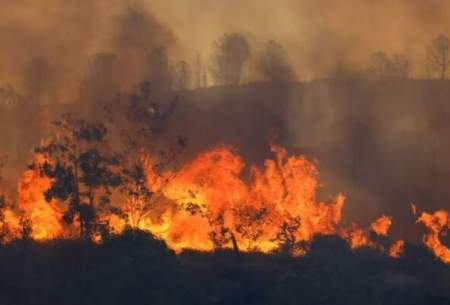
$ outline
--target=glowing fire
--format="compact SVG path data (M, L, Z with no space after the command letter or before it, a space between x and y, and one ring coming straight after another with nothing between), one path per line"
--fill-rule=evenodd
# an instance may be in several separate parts
M362 228L357 224L353 223L348 227L339 229L339 235L348 241L352 249L357 249L363 247L369 247L380 250L384 251L385 250L382 246L377 244L374 240L371 239L371 232L372 232L379 236L387 236L392 223L392 218L388 216L383 215L370 224L369 228L366 229ZM394 254L389 256L396 257ZM391 246L392 248L395 244ZM387 252L390 253L390 251Z
M153 230L151 224L148 229L167 241L170 246L176 249L187 248L211 250L215 247L211 234L218 239L223 239L222 246L231 247L233 238L241 250L257 250L265 252L273 250L277 247L276 236L287 220L295 220L298 224L291 237L296 241L310 241L315 234L332 234L336 232L336 226L340 220L344 199L343 195L338 195L335 201L329 204L317 202L315 195L318 186L317 171L314 165L303 157L288 157L284 149L273 147L277 160L267 160L262 168L253 166L249 170L249 178L246 182L242 177L245 165L240 157L227 147L220 147L202 154L195 160L181 169L162 191L165 197L172 202L159 218L157 230Z
M393 257L394 258L400 258L403 254L405 242L403 240L399 240L397 241L391 245L388 252L389 256Z
M371 224L371 229L377 234L381 236L387 236L388 234L388 232L392 223L392 218L384 215Z
M440 237L446 234L448 229L450 229L450 216L448 212L444 210L439 210L432 214L424 212L422 214L418 219L417 222L425 225L428 229L429 233L424 236L423 240L427 247L432 250L434 254L446 263L450 263L450 249L441 242Z
M292 247L292 253L299 255L304 254L314 236L336 234L347 240L353 250L365 246L382 251L395 258L402 256L405 243L402 239L393 243L386 249L377 243L374 236L386 237L392 224L392 217L382 215L366 228L353 223L345 227L340 224L345 197L340 193L329 203L317 201L316 194L319 185L316 165L302 156L288 156L285 149L275 146L271 147L275 156L274 160L266 160L262 166L248 166L229 146L222 146L202 153L179 169L156 172L152 156L144 156L141 160L146 169L148 187L152 193L151 199L117 197L116 201L120 202L121 216L112 213L99 215L100 220L109 222L112 232L119 233L129 226L145 230L166 241L169 246L178 252L187 248L209 251L219 248L236 248L242 251L253 251L270 252L287 245ZM51 184L51 180L39 174L38 169L28 169L22 176L18 184L18 206L31 226L31 237L36 240L44 240L62 237L71 237L74 229L63 223L64 206L58 202L46 202L44 194ZM424 237L425 244L444 262L450 263L450 250L438 239L450 226L449 214L442 210L432 214L423 213L418 222L424 223L431 232ZM20 236L21 220L18 214L8 208L3 211L4 218L10 229L11 236ZM46 160L37 154L35 163L40 164ZM412 205L412 210L416 213L416 207Z
M51 182L49 178L41 176L37 169L30 169L25 171L18 183L18 206L24 211L26 218L30 220L31 224L31 237L36 240L45 240L59 237L63 235L62 217L62 213L56 202L54 201L47 203L44 196L45 191L49 189ZM35 163L40 164L45 161L41 155L35 155Z

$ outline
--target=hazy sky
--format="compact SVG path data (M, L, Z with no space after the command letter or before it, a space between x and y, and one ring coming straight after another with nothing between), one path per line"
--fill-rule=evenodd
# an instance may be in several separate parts
M429 41L438 34L448 33L450 22L450 1L440 0L338 0L181 0L172 1L162 0L38 0L0 0L0 83L10 80L17 84L23 64L35 56L44 56L50 58L59 71L59 79L67 78L68 82L78 78L84 71L86 59L100 51L116 51L110 46L111 35L115 27L114 19L126 6L145 7L176 37L170 47L177 59L184 59L192 62L195 51L199 51L205 59L210 57L212 43L222 33L238 31L247 34L254 47L253 52L257 53L263 42L269 39L276 39L286 47L300 79L307 79L325 76L339 63L363 66L370 53L381 50L391 53L404 53L411 59L415 76L424 75L424 52Z
M232 31L242 31L249 34L257 41L263 41L270 38L279 40L288 48L291 58L295 63L300 77L308 78L325 74L338 61L360 64L365 61L370 53L379 50L394 53L406 53L415 61L414 70L417 74L423 72L423 55L427 42L433 37L441 33L446 33L450 23L450 1L440 0L425 1L421 0L339 0L249 0L245 1L193 0L168 1L162 0L145 0L148 5L155 8L154 12L159 18L172 27L182 45L192 48L196 47L205 53L209 52L211 43L220 33Z

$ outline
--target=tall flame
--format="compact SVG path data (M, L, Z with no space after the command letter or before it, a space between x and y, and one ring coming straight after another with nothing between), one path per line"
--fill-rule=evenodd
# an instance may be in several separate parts
M242 251L252 251L271 252L287 244L300 246L293 254L304 254L308 247L308 243L316 236L335 234L347 240L352 249L367 246L385 252L396 259L402 255L405 242L401 239L393 243L386 249L375 240L374 236L387 236L392 223L392 217L383 215L365 229L354 222L345 227L340 224L345 198L341 193L328 203L318 201L315 194L319 186L317 166L302 156L289 156L284 148L271 146L275 158L266 160L262 166L248 166L229 146L221 146L199 154L193 161L187 163L178 170L155 171L153 157L145 155L141 160L146 169L149 188L153 194L150 199L134 198L122 198L120 208L125 217L111 213L98 215L102 221L108 221L114 232L120 233L127 225L147 231L166 241L176 252L187 248L210 251L218 247L237 248ZM46 202L44 194L51 184L51 179L41 175L37 169L29 169L22 175L18 184L18 206L32 227L31 236L35 241L74 236L71 232L72 228L63 223L64 206L55 201ZM449 213L441 209L433 214L423 213L417 221L426 225L430 232L424 238L425 243L443 262L450 263L450 250L439 239L450 226ZM10 229L10 239L21 234L21 217L10 208L4 208L2 216ZM41 155L36 155L35 164L41 164L46 161ZM412 210L416 213L416 207L412 205Z
M44 195L45 191L49 189L51 182L49 178L41 176L37 169L30 169L24 172L18 183L18 204L20 209L24 211L26 218L30 220L31 224L31 235L34 240L45 240L59 237L63 235L62 216L62 212L55 201L48 203L45 199ZM41 164L46 161L43 156L39 154L35 156L35 164Z
M276 236L286 220L295 219L299 223L293 235L296 241L310 241L316 234L334 234L341 217L341 212L345 198L339 194L334 202L327 204L316 201L316 191L318 184L316 166L301 156L289 157L284 149L277 147L271 147L276 155L276 160L267 160L262 168L253 166L249 169L249 177L247 181L242 178L245 167L243 160L228 147L223 146L201 154L191 163L184 166L161 191L170 203L164 203L166 208L156 221L156 229L150 221L148 229L167 241L170 246L178 250L185 248L211 250L215 247L210 234L227 235L223 246L232 247L233 238L241 250L259 250L265 252L273 250L277 247Z
M425 212L424 211L418 219L417 222L425 225L430 232L424 236L423 240L427 247L438 257L445 263L450 263L450 249L441 242L440 237L442 235L447 234L447 230L450 229L450 217L448 212L444 210L439 210L432 214Z

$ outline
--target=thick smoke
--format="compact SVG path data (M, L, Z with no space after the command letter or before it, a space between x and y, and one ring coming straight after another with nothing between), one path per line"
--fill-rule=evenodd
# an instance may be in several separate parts
M414 62L413 69L416 76L423 77L426 73L424 65L424 52L429 41L441 33L448 34L450 5L446 0L427 1L415 0L405 0L395 1L347 0L343 1L321 0L316 1L306 0L226 1L201 0L176 2L172 1L157 0L150 2L157 16L169 23L178 35L181 45L186 47L187 52L192 52L193 46L206 56L211 49L211 41L214 41L219 33L239 31L250 33L255 40L262 41L269 39L279 40L288 50L293 61L297 73L301 79L312 79L326 77L340 63L358 66L364 66L370 54L378 50L382 50L388 53L404 53Z
M53 93L52 100L65 103L78 99L78 88L81 81L85 77L94 56L98 53L112 53L118 56L121 69L121 81L124 86L133 84L143 77L146 57L151 50L158 48L170 49L174 41L173 35L169 29L156 20L140 0L133 3L121 0L95 1L82 0L76 2L68 1L46 0L39 2L28 0L2 1L0 17L0 42L2 46L0 53L0 78L3 83L7 82L20 90L26 90L23 78L24 71L35 58L43 58L48 64L47 86L51 87Z
M33 146L46 136L51 127L50 123L62 113L75 110L81 115L87 115L97 118L99 109L122 92L134 92L140 83L145 80L152 82L155 88L163 88L167 77L163 74L168 72L168 56L175 46L174 36L170 29L157 20L142 1L131 2L119 0L91 1L87 0L73 1L46 0L42 1L21 0L19 1L3 1L0 5L0 90L2 158L7 159L5 172L6 180L14 181L29 158Z
M51 58L50 68L57 76L52 84L56 97L65 101L77 95L78 81L83 77L89 57L98 52L118 52L122 54L120 60L127 62L128 69L123 77L134 79L143 67L146 54L141 51L157 45L170 49L176 39L179 43L176 52L177 57L193 62L196 50L207 59L212 51L212 43L220 34L235 31L247 33L253 40L263 42L269 39L277 39L287 49L296 71L301 79L327 77L340 62L357 66L364 66L369 55L379 49L389 53L402 53L407 55L413 63L414 75L425 76L424 53L428 42L438 34L447 33L449 5L445 0L427 2L416 0L386 1L340 1L322 0L318 1L270 0L262 4L258 1L247 1L243 3L203 0L177 2L156 0L140 1L107 0L101 1L68 1L46 0L37 2L30 0L6 0L1 3L0 24L0 80L22 86L21 71L34 57Z
M3 0L0 6L0 98L2 102L1 138L2 154L8 157L8 169L4 171L6 178L14 182L30 155L30 150L48 131L50 121L63 112L75 111L83 115L98 118L99 108L114 100L123 101L129 93L135 92L143 80L150 83L153 96L160 103L172 100L176 93L167 94L173 81L171 68L176 61L186 60L195 71L197 60L205 72L209 65L214 41L224 33L242 32L250 43L252 59L258 55L267 40L274 39L286 49L294 73L301 81L327 77L341 64L359 69L366 67L369 55L380 49L390 54L403 53L412 63L412 75L418 78L426 76L424 64L426 46L432 38L448 30L450 5L447 1L375 1L369 0L339 1L326 0L312 1L213 1L209 0L171 1L80 0L76 1L42 0ZM273 140L288 147L293 152L305 154L312 159L317 159L325 184L324 197L343 191L350 199L345 211L349 218L361 217L368 222L381 213L392 214L400 227L411 222L407 208L410 202L416 202L419 207L448 207L450 196L442 182L448 181L450 144L445 139L448 133L446 97L448 93L445 83L411 81L392 84L360 81L324 81L298 84L261 84L203 89L179 93L179 102L172 116L164 124L168 137L185 136L189 139L185 159L191 158L198 152L224 142L236 145L247 160L258 163L270 155L267 143ZM254 66L250 65L244 80L256 80ZM208 83L208 75L198 73L197 85Z

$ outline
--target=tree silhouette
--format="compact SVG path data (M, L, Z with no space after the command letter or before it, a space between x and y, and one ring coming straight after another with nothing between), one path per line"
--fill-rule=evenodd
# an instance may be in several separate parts
M4 243L7 239L9 234L9 228L5 213L6 205L6 200L4 195L1 195L0 198L0 243Z
M175 66L175 70L174 85L175 89L180 90L185 90L189 88L191 84L191 69L189 65L186 61L179 61Z
M128 158L128 164L123 168L122 173L123 184L121 185L120 190L125 197L125 202L122 208L122 210L118 212L124 217L127 224L128 225L133 228L139 228L142 221L149 213L152 209L153 205L150 204L153 194L149 187L147 176L143 162L140 162L132 158Z
M194 78L195 84L193 85L197 88L204 87L205 83L204 85L202 81L202 76L204 72L204 70L200 53L198 52L195 53L194 70Z
M211 73L216 82L221 85L238 85L241 80L244 67L250 56L250 47L244 35L237 33L233 33L229 34L225 34L216 41L214 46L215 48L212 59Z
M38 166L41 174L51 179L51 186L45 193L45 198L49 203L53 198L68 205L64 215L64 220L70 224L75 220L79 221L80 238L89 239L94 232L99 232L104 224L100 223L97 214L97 209L105 209L109 207L111 190L121 185L121 178L118 172L119 161L118 156L106 151L107 147L106 139L107 129L103 124L74 119L69 115L64 115L63 119L54 123L57 128L57 136L51 140L39 146L34 150L38 153L42 154L48 159L43 164L30 166Z
M368 72L370 78L380 80L393 80L406 79L409 77L410 69L410 63L406 56L401 54L397 54L390 56L381 51L373 53L370 57L370 62Z
M162 177L163 170L177 161L185 145L185 140L181 135L170 141L165 137L165 130L176 107L177 98L172 99L167 108L162 110L157 99L153 98L151 93L153 86L149 81L140 83L138 90L120 103L113 103L108 111L111 132L120 146L120 173L122 180L118 190L123 196L123 206L113 211L126 221L127 225L133 228L139 228L143 220L147 217L154 207L154 194L161 190L155 185L171 177Z
M26 98L33 100L34 103L39 104L50 92L53 79L52 71L50 67L49 61L44 57L35 57L28 62L22 72L23 82Z
M283 47L274 40L269 40L265 45L264 50L259 60L258 65L258 69L264 79L274 83L287 82L294 80L295 76L292 67L289 63L287 55Z
M146 62L144 64L144 80L152 84L152 94L157 98L162 96L172 88L173 82L173 71L171 71L169 64L169 57L166 49L162 47L158 47L151 50L148 54L146 58Z
M240 237L248 243L247 248L253 250L255 244L264 233L263 228L265 222L271 222L268 218L268 211L266 208L256 209L252 207L248 206L238 207L234 212L234 216L236 220L235 230Z
M430 71L431 72L439 75L440 79L446 79L447 73L450 63L450 42L448 38L444 35L440 35L432 40L427 50L427 66Z
M138 144L132 141L126 142L121 165L121 175L122 181L119 189L125 197L125 202L118 214L122 216L130 227L135 228L139 228L143 220L148 217L155 206L153 198L155 194L162 197L161 190L162 186L169 182L173 175L162 175L161 172L168 167L176 162L183 149L185 144L183 138L179 138L176 142L171 145L165 150L160 149L157 158L151 159L141 150Z
M109 53L98 53L89 60L87 70L84 78L80 85L80 93L81 101L90 103L90 108L100 104L100 106L111 101L116 94L120 91L120 66L119 61L116 55ZM93 109L96 111L99 109Z
M292 255L299 254L305 251L306 243L298 240L297 235L298 230L301 226L301 219L298 217L287 216L281 225L273 241L278 244L278 250L280 253Z

